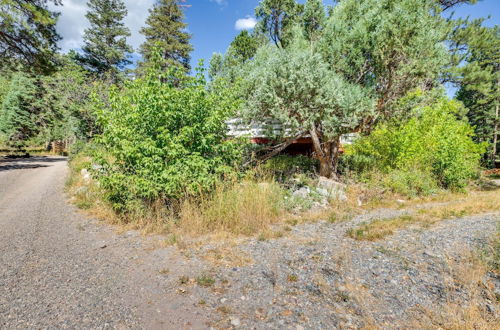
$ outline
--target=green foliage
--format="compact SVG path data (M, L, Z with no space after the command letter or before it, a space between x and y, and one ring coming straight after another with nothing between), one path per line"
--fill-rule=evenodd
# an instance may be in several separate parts
M304 7L298 4L295 0L261 0L258 7L255 10L256 17L260 20L256 26L256 30L265 35L278 47L285 47L287 44L290 30L296 22L297 24Z
M37 71L44 71L52 68L52 57L57 48L56 43L60 38L56 32L55 27L58 15L48 10L47 3L51 2L57 4L61 4L61 0L0 0L0 70L4 70L8 67L14 67L21 63L27 66L30 70Z
M439 189L438 183L433 174L426 170L422 170L418 168L410 168L406 169L397 169L391 170L385 175L378 176L374 174L370 182L385 187L395 193L410 197L427 196L437 192Z
M311 41L315 41L321 34L321 31L324 27L327 19L324 5L322 0L307 0L304 7L304 11L302 19L303 28L307 39Z
M242 63L252 58L256 54L258 46L258 42L255 36L251 35L247 30L242 30L231 43L229 50L229 54L234 57L237 62Z
M107 174L100 178L102 185L108 192L108 198L117 210L124 211L137 201L151 202L159 199L168 203L187 195L195 195L212 189L217 181L224 177L233 175L241 154L241 148L237 141L226 140L226 126L225 121L237 105L234 96L230 90L215 85L208 91L202 72L195 77L188 77L172 68L166 74L160 72L160 64L151 68L146 76L127 83L122 90L113 89L109 97L109 107L102 106L98 111L98 117L104 131L97 141L107 150L104 154L97 155L100 162L104 165Z
M457 119L456 114L461 111L461 104L442 97L432 105L414 109L414 116L409 121L379 125L370 135L359 139L347 150L347 155L355 155L366 162L362 167L387 173L397 170L394 181L403 183L407 179L410 186L418 182L418 177L424 177L425 172L431 174L442 188L460 189L465 187L469 180L476 176L481 156L484 152L484 145L474 143L472 139L474 135L471 126L465 121ZM411 173L415 173L415 177L407 176ZM400 178L406 174L407 178ZM395 189L401 191L402 187ZM422 182L426 186L430 186L426 183Z
M251 34L245 30L238 34L230 45L225 55L218 53L214 53L210 61L209 76L211 80L221 77L233 82L237 80L239 76L241 66L249 60L253 59L259 47L263 42L261 37L257 34Z
M168 65L177 65L189 70L190 53L193 49L190 43L191 35L186 32L187 24L183 22L184 16L179 0L159 0L150 11L150 14L146 21L147 26L141 29L141 33L146 37L146 41L141 45L140 51L147 65L153 56L152 52L159 47L161 50L162 56Z
M37 131L38 110L39 110L38 104L39 98L38 89L35 79L26 74L21 72L16 72L12 77L7 91L4 96L0 109L0 130L9 146L21 147L28 139L33 137Z
M89 9L85 17L89 20L90 26L84 33L84 46L82 47L84 54L80 59L82 63L86 68L102 77L108 74L113 81L117 81L118 71L131 62L127 58L132 49L126 42L126 37L130 36L130 30L124 25L123 21L127 14L127 10L125 5L122 0L90 0L87 4Z
M59 69L49 76L40 77L40 84L42 91L42 97L40 101L40 114L39 121L43 123L40 129L40 139L44 141L84 139L88 139L96 132L95 121L95 117L92 110L89 98L91 93L94 88L93 83L82 68L66 56L59 57ZM102 90L104 86L98 86Z
M377 109L372 117L365 118L363 127L367 132L380 119L391 117L396 109L391 106L413 88L422 87L427 89L438 84L437 80L445 66L449 63L449 56L443 43L449 32L449 26L436 7L435 0L343 0L335 6L323 31L318 47L331 68L349 82L368 88L377 96Z
M297 175L303 174L308 175L314 174L317 172L318 164L316 160L310 157L300 155L298 156L280 155L270 159L262 165L263 171L268 171L280 182L284 182L289 179Z
M247 119L262 119L271 118L279 120L287 130L287 137L310 135L318 137L318 143L314 147L321 164L320 169L320 175L331 176L335 170L333 167L337 154L330 151L334 144L338 145L339 136L352 131L362 122L363 118L371 115L374 107L374 103L369 93L361 87L347 82L335 72L331 70L320 55L314 52L308 47L302 48L300 44L303 40L300 34L294 42L297 46L291 46L285 49L270 47L261 48L252 62L246 67L244 88L246 95L246 101L242 113Z
M498 138L500 123L499 115L500 99L500 27L496 26L492 28L482 26L483 20L477 20L467 24L456 31L454 38L458 45L466 49L459 59L466 62L457 68L459 90L456 97L470 110L467 115L476 132L476 140L480 142L486 142L490 145L488 157L492 165L497 156L497 151L500 147L500 142Z

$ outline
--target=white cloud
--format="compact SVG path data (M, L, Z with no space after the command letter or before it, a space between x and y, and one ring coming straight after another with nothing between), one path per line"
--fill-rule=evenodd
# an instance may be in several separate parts
M89 25L85 15L87 11L87 0L64 0L62 6L57 6L51 5L51 9L55 11L61 12L57 26L57 31L64 38L58 43L63 53L76 48L81 48L83 44L83 35L84 31ZM128 10L128 14L125 20L125 25L131 30L131 35L127 40L129 44L133 46L136 51L145 38L138 31L144 26L148 13L148 9L153 6L155 0L124 0L125 4Z
M219 5L224 5L226 4L226 0L211 0L209 1L214 2L218 4Z
M235 24L235 29L238 30L246 30L253 29L257 23L257 21L255 18L248 16L246 18L242 18L237 20Z

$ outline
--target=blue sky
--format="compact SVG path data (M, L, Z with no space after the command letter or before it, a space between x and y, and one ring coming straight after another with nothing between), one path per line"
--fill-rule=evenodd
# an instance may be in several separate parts
M194 49L192 56L192 65L196 66L200 59L205 59L206 64L214 52L224 52L242 27L250 27L254 16L254 9L258 4L259 0L187 0L186 4L191 6L185 10L189 32L193 35L192 42ZM89 26L84 16L87 9L85 0L63 0L63 6L52 7L61 13L57 28L63 39L60 43L61 50L65 52L71 49L81 49L83 31ZM129 13L125 21L126 25L130 28L132 35L129 39L129 43L137 50L143 39L139 31L148 15L148 9L154 4L155 0L124 0ZM500 25L500 0L480 0L478 4L472 6L464 5L455 9L456 15L461 17L470 16L474 18L492 16L488 23L490 25ZM325 4L329 5L333 3L333 0L325 0Z
M220 5L214 0L189 0L192 7L186 10L187 21L190 31L193 35L193 44L195 49L192 55L193 66L202 58L208 60L211 56L213 52L224 52L232 40L238 32L235 28L236 21L247 16L254 17L254 9L258 4L259 0L231 0L219 1ZM479 17L493 16L488 22L489 25L500 24L500 0L484 0L473 6L466 5L458 7L455 11L456 15L463 17L470 16L474 18ZM332 4L333 0L326 0L325 4Z

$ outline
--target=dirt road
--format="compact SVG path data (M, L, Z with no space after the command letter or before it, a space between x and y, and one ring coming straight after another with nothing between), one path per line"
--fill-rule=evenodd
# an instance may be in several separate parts
M79 214L77 210L66 202L63 190L67 169L66 159L53 157L37 157L29 159L0 160L0 329L26 328L59 328L153 328L176 329L187 327L203 328L205 319L187 298L183 306L175 301L175 290L166 286L157 269L150 268L152 263L144 261L145 256L153 257L146 253L148 242L138 238L137 234L117 235L109 227L97 225ZM163 255L155 255L155 267L162 267Z
M67 202L63 190L67 167L65 158L34 158L27 160L0 160L0 329L62 329L66 328L103 329L177 329L236 328L253 329L462 328L492 329L500 322L500 275L483 271L470 256L479 251L487 251L500 219L498 211L465 217L454 217L427 227L411 226L381 240L373 242L353 240L347 233L361 224L417 212L419 208L446 207L447 203L429 203L407 208L373 210L342 222L309 221L286 228L274 239L245 238L237 241L204 241L199 244L180 244L176 247L165 246L166 237L142 236L132 231L117 233L112 227L87 218ZM489 196L498 196L496 185Z

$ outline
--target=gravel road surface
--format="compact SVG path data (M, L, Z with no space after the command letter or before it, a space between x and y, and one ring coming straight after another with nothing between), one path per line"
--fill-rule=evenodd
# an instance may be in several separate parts
M149 265L161 267L163 255L154 255L158 260L144 262L145 257L151 257L147 250L148 239L137 238L138 234L116 235L110 227L96 224L87 219L72 206L67 203L63 190L67 170L66 159L61 157L34 157L34 158L9 160L0 158L0 329L90 328L104 329L153 328L174 329L195 327L204 328L205 317L187 298L178 303L175 292L165 287L157 269L153 269Z
M354 241L345 233L361 223L402 215L405 209L383 209L371 211L344 222L332 223L325 221L306 222L292 227L280 238L265 240L255 238L215 241L201 239L200 244L180 244L176 247L165 245L165 236L143 236L133 231L117 233L117 228L89 219L69 204L63 190L67 169L65 158L39 157L30 159L0 160L0 329L144 329L205 329L209 328L278 329L344 329L377 328L388 329L421 328L413 323L428 316L430 310L445 320L423 328L475 328L465 323L447 327L446 323L456 314L458 321L471 319L460 314L469 307L478 309L487 322L476 329L499 328L491 325L500 324L500 277L493 273L479 280L464 281L476 266L467 263L471 251L483 251L500 222L500 214L496 212L446 220L428 228L410 227L377 242ZM430 207L429 203L417 207Z

